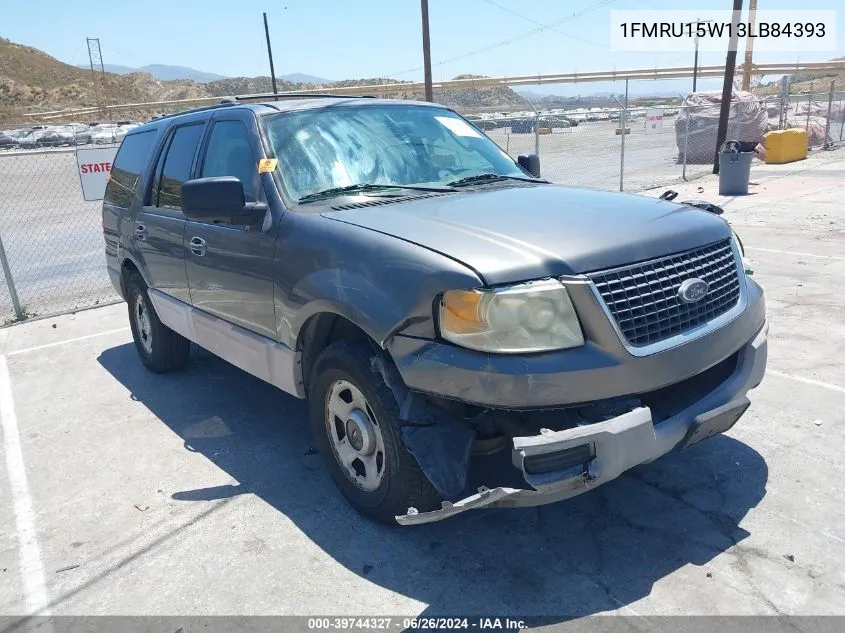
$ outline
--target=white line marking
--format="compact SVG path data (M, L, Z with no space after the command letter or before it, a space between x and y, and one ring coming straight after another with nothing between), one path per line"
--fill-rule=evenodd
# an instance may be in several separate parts
M839 256L815 254L800 252L780 250L756 247L746 247L746 250L752 250L773 253L816 258L840 260L845 260L845 257Z
M129 326L121 328L105 331L56 342L9 352L5 355L12 356L32 352L63 345L102 336L130 330Z
M37 538L32 501L30 496L14 404L8 367L5 356L0 355L0 427L2 431L6 466L12 496L14 513L18 539L22 581L27 610L28 614L50 615L47 609L48 602L43 565Z
M840 386L808 378L774 370L767 370L766 374L771 374L780 377L824 388L841 393L845 393L845 387Z

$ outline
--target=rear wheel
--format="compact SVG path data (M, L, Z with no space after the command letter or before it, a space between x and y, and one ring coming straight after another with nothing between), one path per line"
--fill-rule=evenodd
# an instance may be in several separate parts
M392 392L386 385L380 373L371 367L370 360L377 351L367 344L352 340L342 340L332 344L323 351L315 362L310 382L309 399L312 426L318 448L334 481L347 500L361 513L380 522L395 523L395 516L405 514L410 506L425 511L439 509L441 499L403 443L397 403Z
M142 362L149 370L158 373L168 372L180 368L186 364L190 350L190 341L161 323L154 309L147 292L147 287L140 275L133 273L127 280L126 293L129 310L129 319L135 345Z

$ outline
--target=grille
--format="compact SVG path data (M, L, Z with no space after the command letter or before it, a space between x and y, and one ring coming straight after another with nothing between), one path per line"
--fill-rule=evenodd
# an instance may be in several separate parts
M736 264L729 239L702 248L613 270L596 272L589 275L629 344L636 347L646 346L685 332L727 312L737 304L740 294L740 283ZM698 302L689 304L681 302L678 296L678 290L683 281L696 277L707 282L710 288L706 296Z

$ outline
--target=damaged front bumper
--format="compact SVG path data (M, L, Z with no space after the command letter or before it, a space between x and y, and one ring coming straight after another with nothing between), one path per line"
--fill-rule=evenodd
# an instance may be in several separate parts
M741 416L750 404L746 393L761 383L766 368L768 323L756 335L739 353L737 365L733 373L713 391L675 415L655 424L649 407L641 407L606 421L555 432L547 431L532 437L518 437L513 440L512 459L530 488L524 489L501 487L492 489L480 488L477 493L453 503L444 501L440 509L428 512L419 512L410 507L407 514L395 517L401 525L413 525L437 521L471 509L537 506L555 502L578 495L613 479L632 467L650 462L675 449L682 449L713 435L727 431Z

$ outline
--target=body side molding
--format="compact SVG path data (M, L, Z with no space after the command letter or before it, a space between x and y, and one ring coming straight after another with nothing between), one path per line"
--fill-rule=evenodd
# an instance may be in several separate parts
M299 398L305 398L303 383L295 378L299 373L296 369L300 361L300 354L277 342L211 315L157 290L150 288L148 294L162 323L186 338L239 368Z

